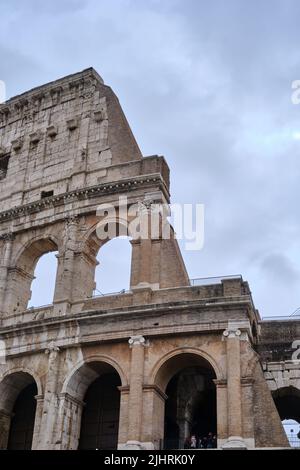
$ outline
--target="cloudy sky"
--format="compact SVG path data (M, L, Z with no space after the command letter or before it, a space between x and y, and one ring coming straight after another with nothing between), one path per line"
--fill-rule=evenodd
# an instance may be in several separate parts
M300 78L300 2L296 0L165 0L56 0L48 2L37 0L1 0L0 54L0 78L6 82L8 97L62 76L93 66L117 94L144 155L159 154L167 158L172 174L172 202L205 204L205 245L200 252L183 252L191 278L241 273L249 281L255 303L262 316L290 314L300 306L300 232L299 201L300 164L299 159L300 135L300 105L291 104L292 82Z

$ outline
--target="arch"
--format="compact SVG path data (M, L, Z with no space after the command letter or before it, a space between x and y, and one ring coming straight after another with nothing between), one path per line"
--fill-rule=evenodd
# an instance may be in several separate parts
M36 308L47 305L52 304L54 299L58 269L58 261L57 256L58 252L53 252L44 254L38 259L34 272L34 278L31 284L31 295L28 303L27 308Z
M26 259L28 251L32 246L38 251L43 254L53 251L61 251L61 241L56 235L50 234L46 234L42 235L37 235L32 237L24 244L23 244L15 254L12 260L12 265L19 266L23 264L22 259ZM40 257L38 255L37 259Z
M297 436L297 432L293 434L290 430L291 428L295 428L299 430L300 420L300 391L298 388L291 386L279 388L272 392L272 396L283 426L288 439L291 446L299 448L300 446L300 441ZM299 424L295 426L295 422Z
M79 250L84 252L91 239L95 242L93 243L96 250L96 254L103 245L113 239L119 236L131 236L128 232L128 221L118 216L115 218L106 218L103 222L98 220L97 222L93 223L84 235L84 237L79 245ZM112 239L107 238L102 241L97 235L97 227L102 226L109 224L116 224L116 235L111 238Z
M62 389L62 393L67 393L71 395L73 394L71 392L75 390L75 396L81 400L82 400L85 392L88 387L93 380L97 376L94 369L89 370L89 364L97 363L101 364L105 364L116 370L120 378L122 386L126 386L128 382L124 372L120 366L115 360L108 356L104 355L93 355L78 362L70 372L64 382ZM78 388L77 380L79 377L81 372L86 372L88 377L90 377L90 383L83 383L82 387Z
M34 278L34 271L38 261L44 254L55 251L59 251L59 244L57 239L51 235L49 236L39 236L32 238L24 245L22 247L14 257L12 263L12 268L10 269L7 284L6 307L6 311L20 312L26 310L31 296L31 285Z
M97 234L97 228L101 222L93 223L87 231L79 244L79 250L80 256L76 256L76 264L74 270L76 273L76 285L75 289L76 293L75 297L79 299L88 298L92 297L96 286L95 278L96 272L96 268L98 264L97 257L103 246L119 236L128 236L127 227L124 220L118 217L114 220L106 220L104 226L110 223L110 222L116 224L117 230L112 238L100 239ZM130 265L130 276L131 278L132 266L132 258L131 256ZM121 290L125 289L122 285ZM101 289L99 293L103 293ZM123 226L123 232L121 229Z
M85 394L84 399L85 404L82 415L80 431L79 449L86 449L116 450L118 445L119 424L120 412L120 392L119 388L121 384L120 377L113 368L112 370L103 372L103 374L96 378L89 386Z
M155 413L159 415L159 419L162 428L160 434L163 440L165 449L183 448L186 444L188 438L193 434L197 435L197 440L209 437L211 445L215 446L217 430L217 412L215 379L221 376L220 370L210 355L195 348L179 348L166 354L153 368L151 376L153 382L166 396L165 406L156 405Z
M22 450L31 449L33 439L36 416L36 402L35 397L41 390L31 374L23 370L9 370L3 377L0 383L0 418L1 422L0 431L0 449L17 449Z
M97 257L98 264L95 271L95 295L116 292L124 293L130 289L131 279L132 247L129 238L121 236L115 238L102 246L99 251Z
M290 387L285 387L279 388L272 392L272 395L281 420L292 419L296 421L300 424L300 390L292 386L288 386Z
M216 362L213 357L206 352L200 349L196 348L190 348L188 347L184 348L178 348L170 352L161 358L154 366L150 374L150 382L158 385L164 392L168 381L176 372L176 368L180 369L180 364L178 361L174 368L174 372L170 370L168 374L167 370L167 362L178 356L185 355L189 355L190 359L194 358L196 362L200 359L206 361L208 365L212 368L218 380L223 379L224 375ZM167 372L166 378L160 377L165 374ZM187 356L185 359L189 359Z
M35 382L37 386L37 394L39 395L43 395L43 389L42 382L40 378L35 371L27 367L14 367L9 369L2 374L0 378L0 391L1 389L1 384L5 378L11 375L18 373L23 373L27 374L31 376ZM1 396L1 391L0 393L0 398Z
M120 395L119 386L126 384L124 373L114 359L101 355L95 355L79 362L72 370L69 374L63 385L62 392L62 396L70 397L74 404L75 400L77 410L76 414L77 418L72 424L73 448L87 449L104 448L103 446L113 449L117 447L119 426L120 402ZM68 419L67 414L65 419Z

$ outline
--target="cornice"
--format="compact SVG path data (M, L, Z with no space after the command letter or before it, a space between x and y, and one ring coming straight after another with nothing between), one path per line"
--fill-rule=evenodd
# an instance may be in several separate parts
M90 199L101 196L131 191L137 188L150 186L154 183L159 184L164 194L168 196L168 191L161 175L158 172L157 174L143 175L128 179L124 179L112 182L104 183L86 188L78 189L58 195L51 196L25 205L15 207L6 211L0 212L0 223L4 221L15 219L31 214L40 212L51 207L55 207L79 200Z
M220 302L216 302L212 304L208 304L203 301L181 302L176 302L161 304L153 304L145 306L140 305L128 307L103 310L96 309L85 311L81 313L74 313L59 317L57 316L39 320L32 320L25 323L0 327L0 336L8 334L13 336L28 331L33 334L39 333L41 331L45 331L45 328L56 328L63 324L72 324L78 326L86 322L97 321L106 321L113 318L118 322L123 319L126 320L129 318L133 321L142 317L148 319L157 315L157 314L164 315L172 314L177 311L196 310L206 311L212 308L232 309L249 306L249 300L240 298L239 300L224 302L224 299L220 298ZM202 325L206 324L211 327L214 323L221 332L226 328L228 321L224 319L222 320L216 318L214 321L210 320L200 321L197 318L197 325ZM180 332L183 325L177 325L173 327ZM188 325L194 327L196 323L192 323Z
M97 84L104 85L103 79L100 76L93 68L89 68L80 72L70 75L37 87L11 98L4 103L0 105L0 127L4 126L19 119L30 118L31 115L49 107L55 106L59 103L64 101L66 95L70 96L70 94L76 96L80 94L84 97L90 97L94 90L94 88Z

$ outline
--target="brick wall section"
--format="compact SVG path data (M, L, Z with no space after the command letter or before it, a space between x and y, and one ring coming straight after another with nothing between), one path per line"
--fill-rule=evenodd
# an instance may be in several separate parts
M292 344L295 340L300 340L300 320L294 320L290 319L286 321L264 321L260 323L260 338L258 346L258 351L260 354L263 361L278 361L291 360L291 359L293 353Z
M254 419L255 441L256 447L289 447L288 441L278 413L262 371L260 364L258 364L255 369L254 374L253 396L254 408Z

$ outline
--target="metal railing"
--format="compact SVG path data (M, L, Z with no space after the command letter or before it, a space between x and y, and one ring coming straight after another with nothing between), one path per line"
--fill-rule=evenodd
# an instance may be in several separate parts
M126 294L132 292L129 290L123 289L120 291L111 292L107 293L104 293L96 289L95 291L94 289L93 295L87 298L90 299L99 298L111 296L118 295Z
M29 306L26 310L25 312L27 312L45 309L52 307L53 307L53 303L51 304L47 304L39 306Z
M224 280L229 280L240 279L242 282L242 275L239 274L237 275L218 276L202 278L197 278L189 279L190 285L191 287L219 284ZM121 291L107 292L104 293L97 289L95 289L92 296L87 298L99 298L103 297L123 294L130 293L131 291L127 289L122 289ZM185 287L187 286L182 286Z
M300 440L296 435L292 433L288 433L287 435L289 442L291 446L291 447L296 448L300 448Z
M292 317L296 316L300 316L300 307L298 307L290 316Z
M296 314L298 315L289 315L271 316L267 316L262 318L262 321L300 321L300 314Z
M220 284L224 280L229 280L240 279L242 282L242 275L238 274L236 275L216 276L212 277L200 278L190 279L190 285L193 286L203 286L207 285Z

